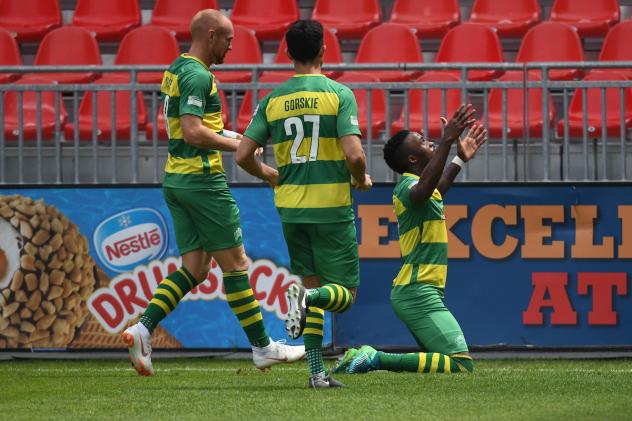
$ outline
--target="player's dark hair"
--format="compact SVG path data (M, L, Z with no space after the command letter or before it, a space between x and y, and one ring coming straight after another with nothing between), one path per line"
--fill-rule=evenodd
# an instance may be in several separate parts
M313 20L296 20L289 28L285 36L288 50L293 59L301 63L309 63L315 60L319 53L323 45L323 27L320 22Z
M410 132L409 130L402 130L398 132L387 141L384 147L383 152L384 159L388 166L394 171L401 174L408 169L407 154L405 148L401 145Z

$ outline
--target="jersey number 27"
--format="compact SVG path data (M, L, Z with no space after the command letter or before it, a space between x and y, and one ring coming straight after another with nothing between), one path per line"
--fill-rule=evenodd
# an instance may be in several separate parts
M304 163L308 161L316 161L318 156L319 138L319 115L303 115L302 118L298 117L291 117L285 120L284 125L285 131L287 136L291 136L295 129L296 134L293 140L290 152L292 163L297 164ZM299 148L305 137L303 121L312 123L311 143L308 156L302 155L298 155Z

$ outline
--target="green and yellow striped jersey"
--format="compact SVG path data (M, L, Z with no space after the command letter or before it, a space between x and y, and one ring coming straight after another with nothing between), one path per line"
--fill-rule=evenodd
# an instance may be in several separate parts
M346 166L345 156L339 138L348 135L360 135L357 118L357 104L351 89L320 74L295 75L274 90L261 101L250 124L244 134L262 146L271 139L279 175L279 184L275 189L275 203L283 222L296 223L330 223L354 220L349 172Z
M442 196L436 188L431 197L423 203L415 204L411 203L409 195L410 189L419 182L419 176L405 172L393 191L393 207L397 218L400 243L400 249L403 261L403 265L393 283L393 287L401 286L419 282L430 284L444 289L447 276L447 246L447 233Z
M218 133L222 133L223 127L221 103L214 78L204 63L195 57L183 53L170 66L164 73L161 88L163 104L163 111L169 140L168 149L169 153L165 169L164 186L175 188L189 188L194 189L211 187L217 183L226 183L220 151L194 147L184 142L180 120L180 116L187 114L194 115L202 118L204 126Z

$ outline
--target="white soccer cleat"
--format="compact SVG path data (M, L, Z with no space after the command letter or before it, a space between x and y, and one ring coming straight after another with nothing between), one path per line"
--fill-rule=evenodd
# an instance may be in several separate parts
M253 355L253 362L258 369L263 370L275 364L284 363L292 363L305 357L305 348L303 345L297 346L286 345L283 340L275 342L271 339L267 347L252 347Z
M289 308L286 318L285 324L287 333L290 338L295 339L299 338L303 333L305 327L307 310L306 299L306 291L304 287L296 283L292 283L286 292Z
M122 334L121 338L128 348L132 365L139 375L146 376L153 376L154 372L151 360L151 354L152 350L151 343L151 336L145 326L138 323L126 329Z

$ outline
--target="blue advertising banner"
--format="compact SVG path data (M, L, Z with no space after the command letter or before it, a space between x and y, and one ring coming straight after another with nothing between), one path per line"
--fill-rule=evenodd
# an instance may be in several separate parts
M459 322L469 345L506 345L555 347L632 345L632 304L628 290L628 281L632 266L632 185L508 185L455 185L444 197L450 258L445 302ZM379 186L369 192L356 195L362 278L356 303L349 312L335 318L335 344L342 347L369 344L388 347L417 347L413 338L391 309L389 298L391 284L400 267L397 227L391 206L393 186Z
M107 188L36 188L0 189L0 289L3 310L0 319L0 348L124 348L118 336L128 324L138 319L160 280L180 266L170 214L164 202L161 187ZM245 249L252 262L249 269L251 283L261 307L268 333L276 340L286 338L284 319L287 312L286 289L297 277L289 272L289 261L278 215L273 203L272 190L260 187L232 188L240 210ZM250 348L249 342L225 301L221 269L213 262L207 280L192 291L161 324L154 334L154 348L204 348L223 349ZM332 317L326 316L324 345L332 345Z

